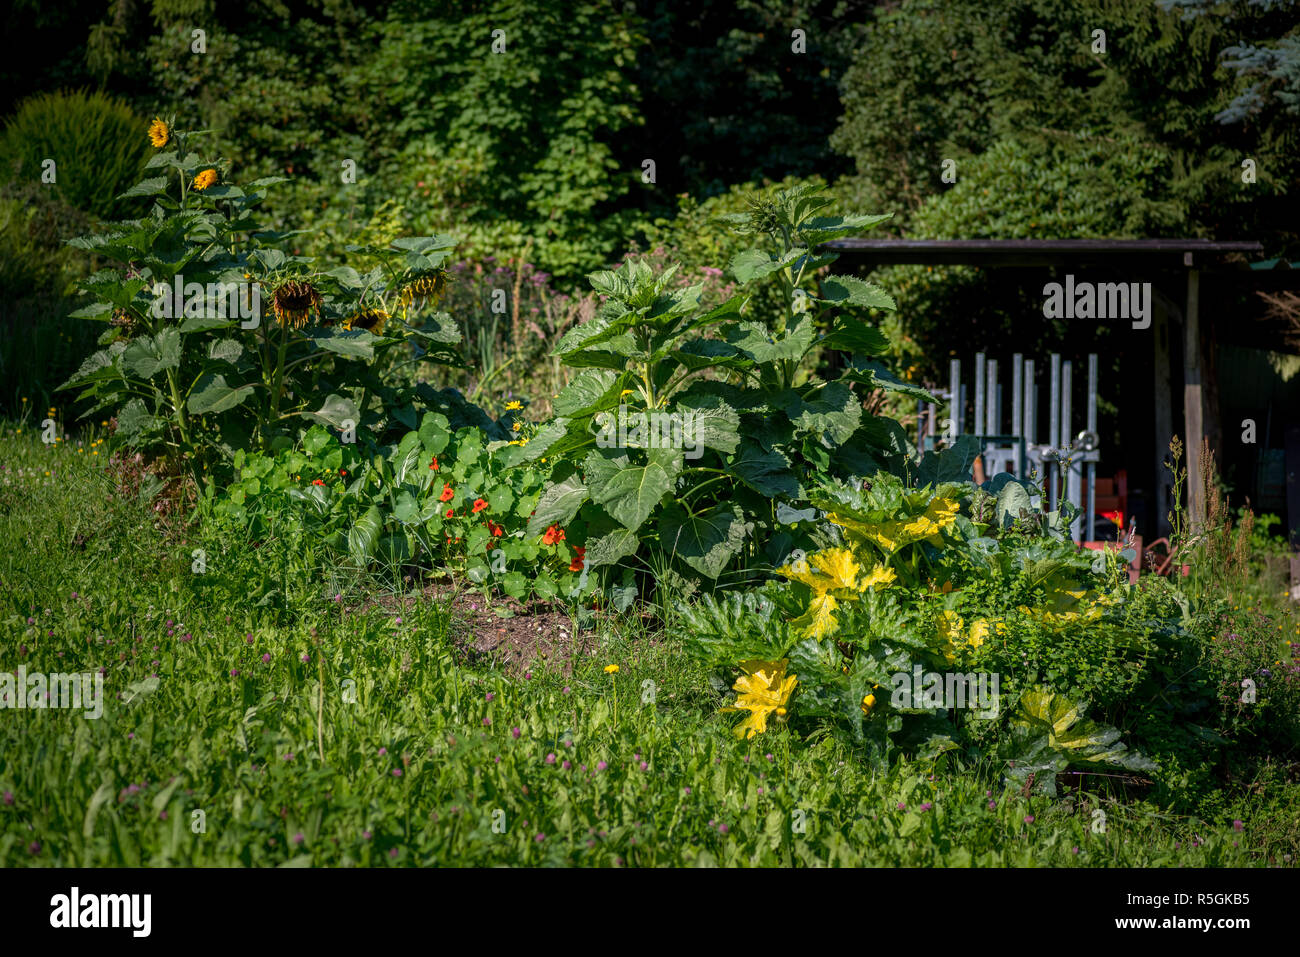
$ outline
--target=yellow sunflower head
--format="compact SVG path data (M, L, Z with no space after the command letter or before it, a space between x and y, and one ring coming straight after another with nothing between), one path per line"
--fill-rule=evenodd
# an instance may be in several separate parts
M305 325L312 314L318 313L322 302L321 296L310 282L295 280L288 280L276 288L272 296L273 311L280 325L288 325L296 329Z
M353 314L345 320L344 325L345 329L362 329L376 335L381 335L384 327L390 316L386 311L379 309L366 309Z
M200 191L204 190L216 184L218 176L214 169L209 168L202 171L196 175L193 184L193 188Z
M148 135L152 145L156 148L160 148L168 144L171 138L172 133L171 129L166 122L161 119L156 117L149 126Z

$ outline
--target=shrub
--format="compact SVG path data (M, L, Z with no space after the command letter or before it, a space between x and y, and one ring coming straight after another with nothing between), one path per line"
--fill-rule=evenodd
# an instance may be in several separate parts
M6 165L1 174L8 180L41 181L49 159L54 161L55 181L48 187L68 204L102 219L126 214L133 206L119 196L138 179L149 153L147 141L139 135L144 123L123 102L98 92L75 91L36 95L25 100L7 123L0 141Z

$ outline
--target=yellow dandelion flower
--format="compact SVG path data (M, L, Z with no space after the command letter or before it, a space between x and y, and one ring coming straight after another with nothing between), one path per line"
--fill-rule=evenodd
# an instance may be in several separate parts
M516 411L522 409L522 402L515 400L507 403L505 406L505 411Z
M618 673L620 667L616 664L611 664L604 667L604 672L608 674L613 674Z

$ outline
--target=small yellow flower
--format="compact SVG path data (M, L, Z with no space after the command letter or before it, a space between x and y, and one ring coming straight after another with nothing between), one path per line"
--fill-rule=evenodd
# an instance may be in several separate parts
M522 402L515 400L507 403L505 406L505 411L516 411L522 409Z
M616 674L619 670L619 666L616 664L611 664L604 667L604 672L608 674Z
M520 423L516 421L512 425L512 430L518 432L521 427Z
M193 188L200 191L204 190L216 184L217 180L217 172L213 169L206 169L198 174L195 178L193 184Z
M152 122L148 130L148 135L152 145L156 148L160 148L167 145L171 137L171 130L166 122L156 117Z

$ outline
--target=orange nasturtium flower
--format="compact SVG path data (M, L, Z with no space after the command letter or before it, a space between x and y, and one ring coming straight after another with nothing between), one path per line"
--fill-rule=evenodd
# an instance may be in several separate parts
M320 479L316 479L312 481L312 485L319 486L324 486L325 482Z
M488 502L478 497L474 502L472 508L472 514L476 514L481 511L487 509L489 506Z
M438 461L436 456L433 456L432 460L429 466L429 470L439 470Z
M439 497L440 502L447 502L454 498L454 492L449 483L444 483L444 487Z
M572 572L578 572L583 570L585 563L585 547L581 546L574 546L575 557L572 560L569 569Z
M160 148L164 146L169 142L171 135L171 131L167 123L160 118L156 117L150 125L148 133L152 145L156 148Z
M494 523L491 519L487 519L487 524L490 532L493 537L500 537L503 533L503 527Z
M454 516L454 508L448 508L444 515L448 519L452 519Z
M543 545L554 545L565 539L565 532L556 525L551 525L543 535Z
M217 172L213 169L207 169L196 175L193 185L193 188L200 191L204 190L216 184L217 180Z

